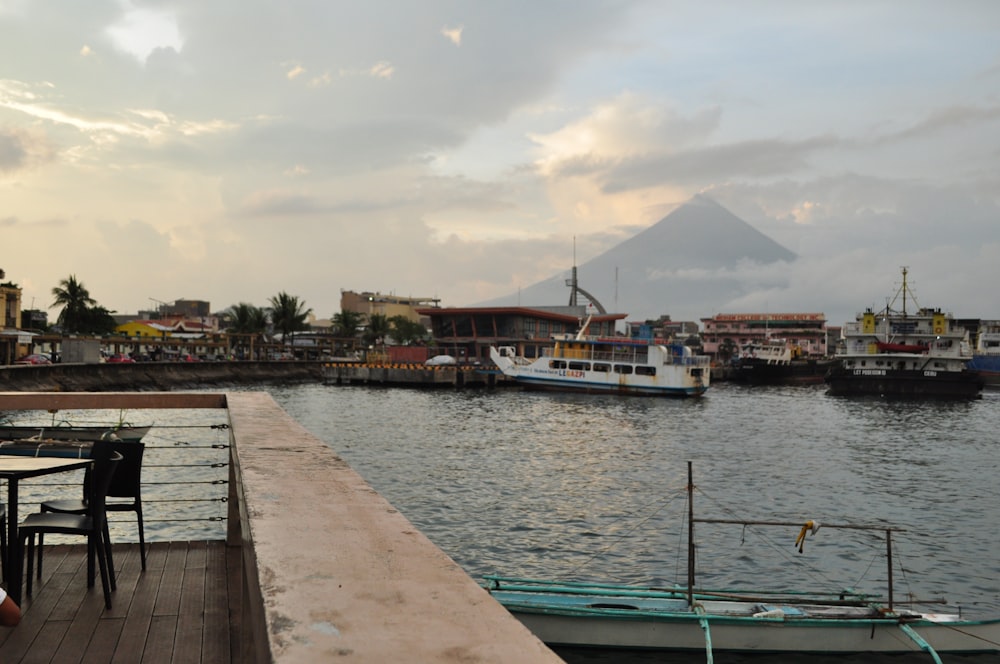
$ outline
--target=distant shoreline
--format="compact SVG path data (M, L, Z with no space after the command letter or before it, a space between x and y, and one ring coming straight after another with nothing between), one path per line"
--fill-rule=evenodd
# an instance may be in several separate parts
M216 385L244 385L256 383L276 383L323 382L323 361L233 361L229 362L159 362L124 364L82 364L64 363L49 365L24 365L0 367L0 391L36 391L40 392L61 391L95 392L116 391L166 391Z

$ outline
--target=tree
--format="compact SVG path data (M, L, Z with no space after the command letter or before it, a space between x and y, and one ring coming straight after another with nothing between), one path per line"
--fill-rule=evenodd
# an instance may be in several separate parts
M391 336L398 342L405 345L426 339L428 335L427 329L421 323L413 321L407 317L402 315L397 315L389 319L391 326Z
M253 340L264 335L267 329L268 319L267 313L263 308L244 302L229 307L228 313L231 318L229 328L230 332L239 335L237 345L244 346L248 338L251 343L251 355L253 351Z
M390 327L388 319L384 314L372 314L369 319L363 336L366 344L374 344L380 340L383 344L385 337L390 333Z
M332 317L332 321L335 328L335 334L340 337L353 339L357 337L357 331L364 321L364 314L350 310L343 310Z
M89 309L97 304L83 284L76 279L75 275L70 275L69 277L60 281L59 285L51 290L55 299L51 307L63 306L56 322L64 332L91 332L87 327L89 322L88 313Z
M290 337L294 332L307 330L310 326L305 322L312 312L311 308L305 308L305 303L299 301L299 297L290 295L285 292L281 292L269 299L270 304L269 313L274 330L282 332L282 345L287 345Z

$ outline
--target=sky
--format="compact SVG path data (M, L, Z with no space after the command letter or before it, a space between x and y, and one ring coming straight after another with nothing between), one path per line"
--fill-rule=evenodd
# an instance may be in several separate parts
M505 0L501 2L260 0L0 0L0 269L23 290L23 307L49 309L58 282L73 274L102 306L125 315L178 299L208 300L216 312L243 301L263 307L280 291L296 296L321 319L339 312L341 289L440 299L442 306L472 306L562 273L639 232L698 194L705 194L799 256L795 263L762 268L761 287L730 301L713 299L684 311L661 311L681 321L725 312L823 311L837 325L893 293L905 264L919 302L965 317L1000 318L1000 4L992 0L890 1ZM595 295L612 291L610 282L585 284Z

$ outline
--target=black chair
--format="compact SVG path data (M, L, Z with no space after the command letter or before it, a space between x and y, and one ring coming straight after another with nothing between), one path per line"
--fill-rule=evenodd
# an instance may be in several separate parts
M22 575L24 571L24 559L28 560L26 595L30 597L32 593L34 545L36 535L40 538L45 534L79 535L87 538L87 586L93 587L95 580L95 553L100 571L106 608L111 609L111 591L115 588L114 571L109 562L110 541L107 537L106 512L105 508L106 494L122 456L113 450L107 441L99 441L94 444L92 455L94 462L88 486L87 512L83 514L46 513L42 512L30 514L20 525L18 531L20 542L16 573Z
M132 442L110 441L111 448L123 456L113 477L107 493L107 498L132 499L128 502L113 500L106 501L106 511L111 512L135 511L137 515L137 523L140 548L141 570L146 571L146 556L144 536L144 527L141 496L141 474L145 444L140 442ZM86 496L88 477L84 479L84 497L80 500L60 500L46 501L41 504L41 511L71 514L83 514L87 512L87 500ZM41 539L38 557L38 577L40 578L42 570Z

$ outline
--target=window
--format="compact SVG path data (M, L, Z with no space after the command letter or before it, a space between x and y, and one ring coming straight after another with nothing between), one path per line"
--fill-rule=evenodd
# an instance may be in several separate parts
M566 369L566 362L562 360L550 360L549 364L549 368L554 369Z
M625 365L616 364L614 367L614 372L618 374L633 374L633 369L631 365Z
M606 373L611 371L611 365L604 363L595 363L593 366L593 370L596 372L601 372Z
M656 367L646 366L637 366L635 370L636 375L656 376Z
M590 370L590 363L586 362L569 362L568 368L572 370Z

